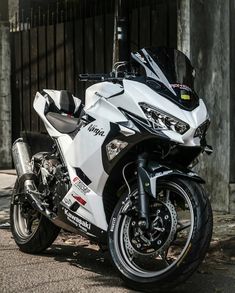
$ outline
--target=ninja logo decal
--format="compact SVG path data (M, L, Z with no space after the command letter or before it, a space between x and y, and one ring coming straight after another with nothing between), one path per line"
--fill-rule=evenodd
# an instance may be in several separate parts
M101 136L105 136L104 130L101 128L100 130L97 125L95 125L91 124L88 128L88 131L93 133L95 137L96 136L98 135Z

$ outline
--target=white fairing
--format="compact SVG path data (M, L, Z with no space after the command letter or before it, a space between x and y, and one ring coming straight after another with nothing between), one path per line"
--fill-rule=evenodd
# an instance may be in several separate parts
M155 92L145 84L139 82L123 79L123 86L109 82L98 83L88 88L86 94L85 113L94 119L78 131L74 137L69 134L64 134L57 130L47 119L45 115L45 109L49 103L47 97L38 92L35 97L34 108L43 121L50 136L56 140L60 148L61 153L68 170L72 186L63 200L63 204L68 208L76 201L76 197L81 197L85 204L81 204L76 213L80 217L103 230L107 230L107 224L103 204L102 195L108 176L104 168L102 158L102 146L110 131L110 123L123 122L128 122L127 117L119 110L121 108L143 119L147 119L139 104L140 103L146 103L155 107L187 123L190 127L188 131L182 135L171 130L163 130L163 133L173 141L186 146L194 146L200 144L199 138L194 138L195 132L199 125L206 121L208 114L204 103L200 99L199 106L192 111L187 111L182 109L171 101ZM44 90L55 103L58 108L60 107L59 98L59 91L49 90ZM77 224L82 229L89 232L89 225L80 222L73 217L68 215L68 219ZM89 179L89 183L86 184L77 174L77 170L81 170ZM127 136L133 135L135 131L126 129L123 127L119 129ZM76 108L80 106L81 101L73 96Z

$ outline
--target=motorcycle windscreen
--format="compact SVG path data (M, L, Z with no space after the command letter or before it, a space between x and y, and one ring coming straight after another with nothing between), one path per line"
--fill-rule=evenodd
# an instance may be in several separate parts
M166 78L170 84L180 84L185 85L192 89L194 88L194 69L191 64L190 60L181 52L175 49L169 48L147 48L145 49L148 54L159 67ZM158 76L159 74L158 69L153 67L153 69ZM149 62L149 63L151 67L151 62Z
M175 49L169 48L145 48L136 53L132 54L132 57L140 64L144 67L146 74L146 84L154 90L160 94L171 100L176 103L183 108L187 110L191 110L198 106L199 102L199 99L194 90L194 81L195 71L191 64L190 60L181 52Z

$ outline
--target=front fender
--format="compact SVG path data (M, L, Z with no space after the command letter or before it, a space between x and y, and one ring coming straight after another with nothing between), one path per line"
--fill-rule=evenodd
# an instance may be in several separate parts
M146 169L142 168L140 175L142 179L142 182L144 182L144 188L146 192L155 198L156 198L156 191L157 183L160 178L165 178L169 179L173 177L181 177L185 178L204 184L205 182L198 174L190 170L181 171L176 169L171 169L165 166L159 165L154 171L154 172L147 171Z

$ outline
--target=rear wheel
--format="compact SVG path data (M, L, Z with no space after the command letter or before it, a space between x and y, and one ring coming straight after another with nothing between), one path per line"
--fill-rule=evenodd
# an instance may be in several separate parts
M21 250L27 253L39 253L51 246L54 241L60 232L60 228L54 225L51 221L41 214L34 209L32 207L27 201L23 199L24 197L19 188L18 181L17 181L13 190L10 212L11 230L15 241Z
M136 211L138 193L136 188L134 188L131 196L124 195L117 205L112 216L109 228L109 247L112 258L115 265L128 285L135 289L147 291L158 290L168 290L188 278L196 269L204 258L210 242L212 231L212 214L210 204L201 186L195 182L179 179L173 179L170 181L159 180L157 186L157 199L151 198L149 207L150 221L149 229L146 231L141 230L138 224L138 215Z

